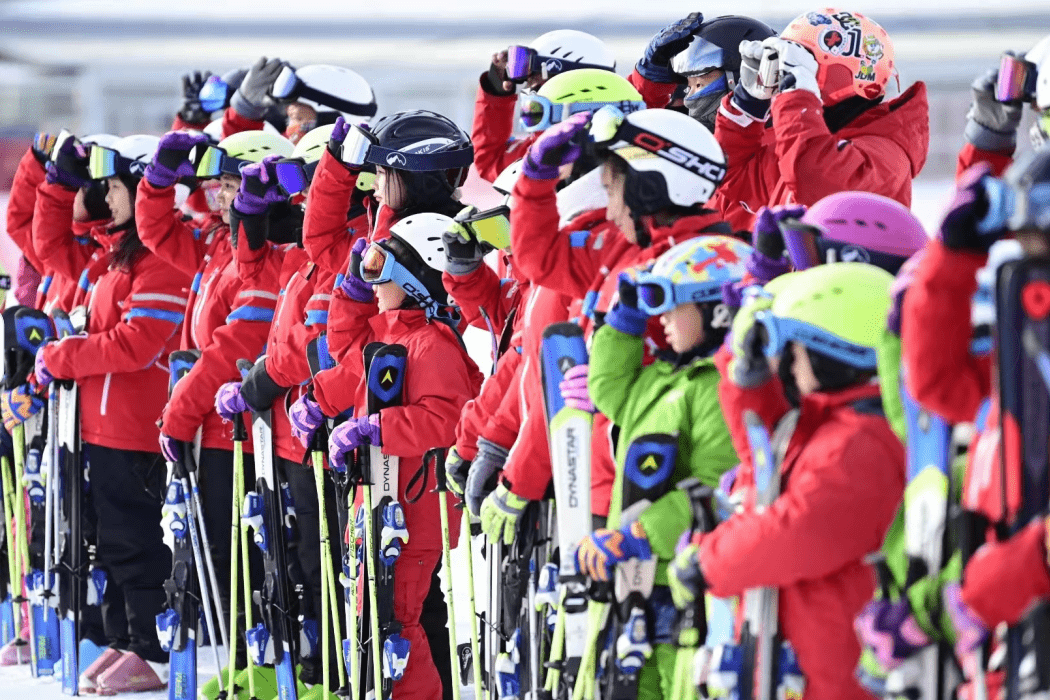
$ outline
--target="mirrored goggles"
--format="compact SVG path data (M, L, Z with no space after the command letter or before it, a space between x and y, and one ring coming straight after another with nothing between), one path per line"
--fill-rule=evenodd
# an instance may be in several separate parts
M721 284L702 283L688 284L674 284L667 278L647 272L639 272L636 279L639 309L651 316L663 314L682 304L689 303L702 303L722 300Z
M198 94L198 98L204 111L211 112L219 111L226 106L229 93L229 86L220 76L212 75L205 82Z
M373 242L366 249L362 256L360 269L362 279L371 284L378 284L393 281L393 268L396 263L393 254L378 242Z
M190 161L194 164L196 177L203 179L220 177L223 173L239 177L240 171L249 161L228 156L225 151L217 146L209 144L202 144L194 147L190 154Z
M995 99L1000 102L1022 102L1034 99L1037 79L1037 66L1021 57L1008 54L1002 54L995 91Z
M574 114L585 112L596 112L607 106L617 107L622 113L626 114L645 108L645 103L641 101L623 101L611 104L607 102L583 102L566 104L554 103L547 98L535 93L521 95L519 117L520 122L525 131L530 132L542 131Z
M873 265L895 275L908 258L828 238L819 227L796 220L787 219L780 222L780 227L789 257L795 270L800 271L825 263L844 262L860 262Z
M91 145L88 163L88 173L90 178L94 180L101 180L123 174L128 174L138 170L137 174L144 170L145 165L127 158L112 149L97 145Z
M515 83L523 83L530 77L538 74L546 80L567 70L573 70L583 68L592 68L609 70L608 66L603 66L565 60L558 57L540 56L536 50L526 46L512 45L507 48L508 58L506 70L507 79Z
M290 196L299 194L308 188L312 180L318 161L307 163L301 158L285 158L275 162L274 167L280 187Z
M467 207L455 217L455 221L464 228L478 241L487 244L495 249L508 249L510 245L510 239L509 206L502 205L483 211L479 211L473 207Z
M311 87L299 78L291 65L285 64L275 80L269 91L269 95L276 100L286 102L294 102L301 98L309 100L346 114L365 117L373 117L377 112L377 106L374 102L370 103L360 103L344 99Z
M781 355L789 342L795 341L813 350L851 366L861 369L875 369L877 361L875 349L859 346L818 327L794 319L778 317L769 311L758 311L755 317L756 321L766 332L766 341L764 347L765 356L772 358Z

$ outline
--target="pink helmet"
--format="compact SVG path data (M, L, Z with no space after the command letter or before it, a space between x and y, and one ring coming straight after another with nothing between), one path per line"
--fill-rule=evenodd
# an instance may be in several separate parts
M823 263L830 249L835 248L835 260L867 262L895 272L903 261L928 243L928 237L921 223L907 208L894 200L877 194L864 192L840 192L825 197L808 209L801 219L802 223L812 226L820 231L818 247Z
M815 57L819 66L817 78L825 104L836 104L855 94L873 100L883 95L894 72L894 47L887 33L881 26L859 13L827 8L821 10L804 13L793 20L781 34L781 38L796 42L806 47Z

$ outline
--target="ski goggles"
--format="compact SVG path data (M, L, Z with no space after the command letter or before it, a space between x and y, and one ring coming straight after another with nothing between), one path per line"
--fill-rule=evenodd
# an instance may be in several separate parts
M781 355L789 342L795 341L813 350L853 367L864 370L875 370L877 362L876 351L872 348L857 345L816 326L794 319L775 316L771 311L758 311L755 315L755 322L763 328L766 334L764 349L765 355L770 358Z
M274 166L279 185L289 197L299 194L308 188L316 171L319 161L306 162L303 158L285 158L275 162ZM362 170L358 175L356 183L356 189L367 192L374 190L375 173Z
M199 91L198 96L202 109L207 112L214 112L223 109L227 104L229 92L229 85L219 76L214 75L209 77Z
M309 86L297 76L295 70L292 66L285 64L275 80L269 91L269 96L277 100L285 102L293 102L305 99L346 114L364 117L373 117L377 112L377 106L374 102L370 103L361 103L347 100Z
M687 170L701 178L716 185L725 178L726 166L658 135L640 128L626 120L626 113L612 105L608 105L595 112L590 121L589 130L591 137L596 144L609 149L627 160L647 156L659 157Z
M1023 102L1032 100L1035 96L1037 77L1037 66L1021 57L1006 53L1002 55L995 90L995 97L997 101L1006 103L1013 102Z
M473 146L450 151L440 151L436 150L452 143L447 139L432 139L417 146L415 152L401 151L380 146L374 134L355 125L351 127L342 145L339 156L341 161L357 168L362 163L414 172L427 172L469 167L473 163L474 151Z
M466 237L487 244L495 249L508 249L510 245L510 239L509 206L502 205L485 211L480 211L471 206L464 208L455 218L455 226L458 230L452 231L458 235L466 234Z
M788 219L778 223L794 270L801 271L824 263L845 262L862 262L878 267L895 276L908 258L832 239L825 236L820 228L794 219Z
M551 102L547 97L534 93L522 95L519 102L519 120L524 130L528 132L535 132L544 130L555 124L563 121L574 114L585 112L597 112L604 108L609 107L617 109L621 114L626 114L646 108L644 101L623 101L612 103L607 101L599 102L582 102L566 104Z
M125 174L140 175L145 171L146 163L126 158L115 150L100 145L91 145L88 163L88 173L90 178L94 180L101 180Z
M220 177L225 174L240 177L240 170L251 161L230 157L223 149L211 144L203 144L194 147L190 154L190 160L194 165L196 177L203 179Z
M388 247L387 240L371 243L362 256L360 268L362 280L370 284L375 285L391 282L398 285L410 297L416 301L425 309L435 309L439 303L432 297L423 283L396 259L396 254Z
M672 283L670 279L646 271L636 274L636 286L638 298L638 309L651 316L656 316L670 311L679 305L687 303L702 303L722 300L721 283Z
M507 79L515 83L525 82L529 77L538 74L545 80L568 70L588 68L611 70L605 66L569 61L554 57L540 56L536 50L526 46L513 45L508 47L507 52L508 56L506 70Z

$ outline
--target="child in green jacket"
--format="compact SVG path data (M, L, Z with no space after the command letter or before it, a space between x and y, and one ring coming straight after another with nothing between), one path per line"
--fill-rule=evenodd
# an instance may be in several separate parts
M690 476L711 487L738 461L716 396L719 375L710 356L722 343L732 318L722 301L721 286L742 280L751 246L726 236L702 236L674 246L658 258L651 272L620 273L619 301L605 317L605 324L593 335L588 382L589 398L619 429L616 452L617 469L607 529L599 529L582 541L575 555L579 571L600 582L629 576L632 581L647 580L636 599L639 620L644 606L648 643L627 645L638 650L651 644L653 649L638 679L640 698L669 697L676 653L671 634L674 612L667 584L666 566L673 557L677 540L692 524L692 510L688 495L674 486ZM653 364L642 368L643 336L648 317L659 315L671 350L661 352ZM617 581L621 603L625 581ZM634 661L638 665L645 656L643 651Z

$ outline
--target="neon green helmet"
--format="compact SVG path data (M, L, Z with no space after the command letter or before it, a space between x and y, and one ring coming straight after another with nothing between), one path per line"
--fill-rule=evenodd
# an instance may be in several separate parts
M303 136L295 146L290 157L300 158L307 164L319 161L328 145L335 123L316 127Z
M295 147L289 140L280 135L258 130L252 130L234 134L220 141L217 147L209 148L199 160L196 173L199 178L216 177L227 174L239 177L241 167L248 163L259 163L267 156L274 155L289 157Z
M766 353L770 357L780 355L789 341L796 341L810 349L857 369L875 371L877 364L877 348L881 341L890 306L889 287L894 277L880 268L864 263L843 262L818 266L777 279L766 290L774 294L771 309L756 313L756 321L764 326L768 334Z
M641 95L628 80L608 70L586 68L562 72L545 83L537 93L523 95L520 101L520 120L524 130L532 132L544 130L576 113L588 111L593 112L605 106L614 106L626 115L645 108L645 103Z

